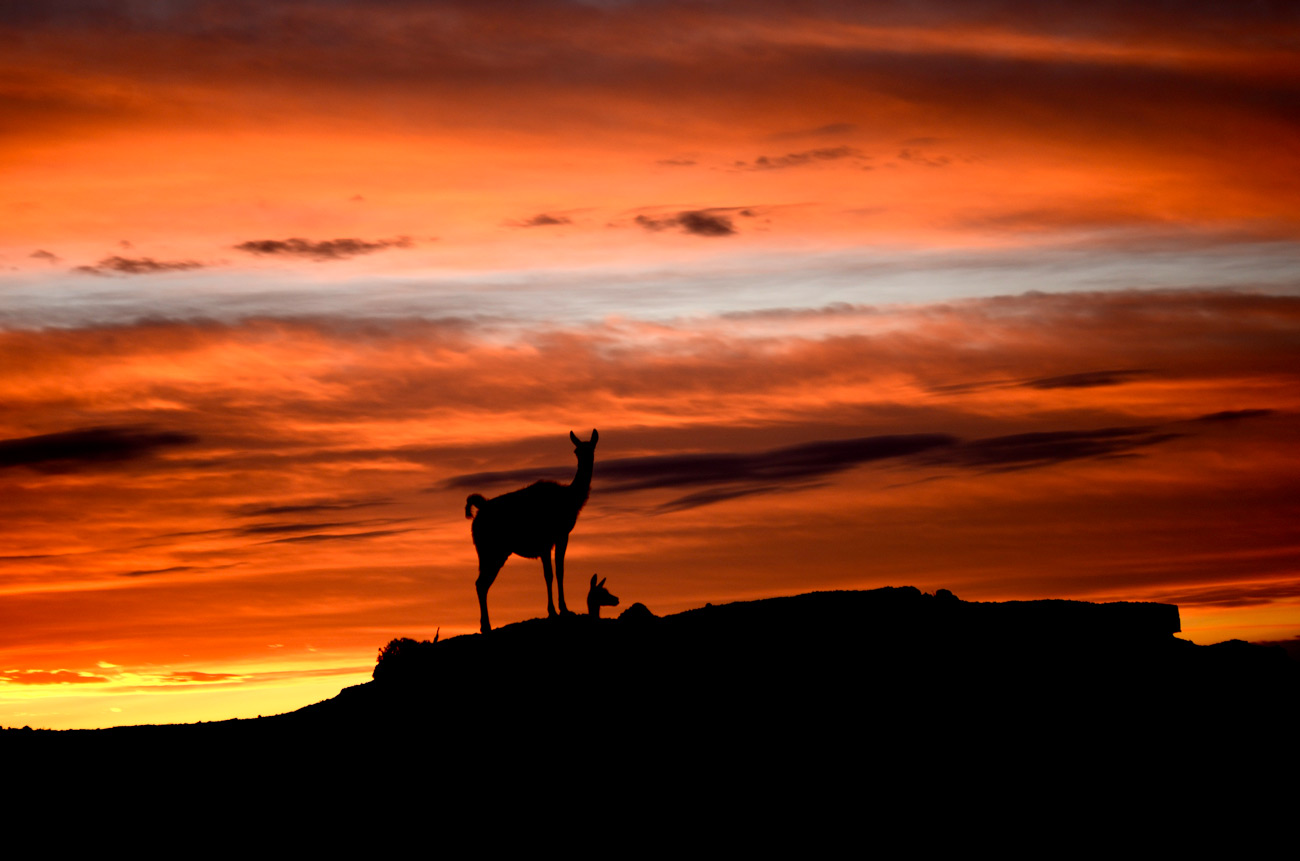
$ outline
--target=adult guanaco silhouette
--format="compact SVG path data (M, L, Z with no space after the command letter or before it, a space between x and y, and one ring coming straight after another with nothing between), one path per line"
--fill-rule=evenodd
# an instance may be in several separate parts
M578 462L576 473L570 485L562 485L552 481L539 481L525 488L490 499L478 494L468 495L465 511L466 517L473 519L472 535L479 562L479 573L476 583L481 613L481 631L486 634L490 629L486 594L510 555L541 559L547 590L548 617L557 616L552 589L553 574L551 560L552 549L555 557L554 578L558 585L559 613L568 613L564 596L564 558L570 533L589 495L598 433L594 428L589 441L581 441L571 430L570 435Z

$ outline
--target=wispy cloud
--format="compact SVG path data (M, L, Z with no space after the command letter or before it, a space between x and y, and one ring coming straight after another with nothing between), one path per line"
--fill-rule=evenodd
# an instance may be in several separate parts
M523 220L508 222L509 226L524 227L539 227L567 225L572 224L572 220L568 216L562 215L554 215L547 213L540 213Z
M1184 606L1242 607L1263 605L1285 600L1300 598L1300 582L1290 581L1274 581L1276 582L1234 584L1191 590L1160 596L1160 600Z
M235 245L234 249L260 256L284 256L305 258L320 261L339 260L396 248L410 248L413 244L410 237L402 236L391 239L367 240L352 238L343 238L327 240L310 240L301 238L250 240Z
M277 539L266 543L274 544L289 543L311 543L333 541L359 541L391 536L414 531L410 529L399 529L397 530L379 530L357 533L331 534L320 533Z
M202 566L171 566L163 568L135 570L126 572L122 572L121 576L132 577L143 577L164 574L177 573L201 570L207 570Z
M149 275L170 272L194 270L204 268L208 265L193 260L171 261L160 261L149 257L129 258L113 255L102 259L96 264L75 267L73 271L96 275Z
M928 167L946 167L952 163L951 157L943 155L931 155L915 148L902 148L898 154L898 158L903 161Z
M1260 418L1273 415L1277 412L1271 409L1255 408L1253 409L1229 410L1215 412L1198 417L1195 421L1212 423L1225 422L1233 422L1248 419Z
M1043 390L1064 389L1081 389L1122 386L1152 376L1154 371L1142 369L1120 369L1116 370L1087 371L1025 380L992 380L943 384L932 386L931 391L940 394L961 394L1003 388L1026 388Z
M1076 431L1059 431L1018 434L969 441L934 456L931 462L997 470L1011 470L1041 467L1082 459L1121 456L1142 448L1177 439L1183 435L1148 427L1121 427Z
M109 682L110 678L86 672L58 669L51 671L42 671L36 670L0 672L0 678L11 684L26 685L99 684Z
M184 684L191 683L202 683L225 682L244 678L238 674L224 673L210 673L195 671L183 671L172 673L159 677L159 681Z
M1151 374L1151 371L1142 369L1120 369L1118 370L1090 371L1036 379L1027 381L1019 384L1030 388L1041 389L1091 388L1107 386L1118 386Z
M349 510L374 506L391 505L394 501L390 498L374 498L358 499L347 497L341 497L337 499L270 506L246 506L234 511L238 516L249 517L274 516L289 514L305 514Z
M640 214L635 217L634 222L649 231L656 232L675 228L690 234L707 237L720 237L733 235L737 232L733 219L733 213L749 218L754 215L752 210L744 208L711 208L709 209L680 211L674 214L660 216Z
M846 159L863 159L867 158L859 149L848 146L836 146L789 153L777 156L759 156L753 162L737 161L735 167L742 170L776 170L809 165L821 162L836 161Z

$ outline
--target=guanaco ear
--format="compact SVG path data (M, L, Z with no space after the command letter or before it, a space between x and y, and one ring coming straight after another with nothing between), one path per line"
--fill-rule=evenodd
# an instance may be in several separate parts
M601 589L605 587L605 583L607 578L603 579L602 579L598 585ZM593 574L593 580L594 578L595 574L594 576Z
M596 582L598 574L593 574L591 580L591 588L595 588L597 584Z
M571 430L570 434L570 438L574 445L579 445L580 441L576 435Z
M595 429L593 429L590 440L590 442L593 446L597 443L598 439L598 431Z

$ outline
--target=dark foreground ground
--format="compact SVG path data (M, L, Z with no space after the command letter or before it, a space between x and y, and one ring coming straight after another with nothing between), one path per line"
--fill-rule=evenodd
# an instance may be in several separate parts
M5 730L0 745L9 761L98 763L110 774L152 769L193 782L196 775L263 786L286 777L371 787L409 800L416 786L431 799L453 789L491 805L500 793L599 802L630 815L705 816L711 805L771 810L772 798L835 816L905 810L909 823L962 813L966 820L1026 813L1142 817L1207 792L1263 793L1295 753L1293 726L1300 700L1300 667L1281 650L1236 641L1203 647L1178 639L1179 613L1173 605L1053 601L974 603L905 587L861 592L828 592L703 608L659 619L637 605L618 618L536 620L435 643L395 640L384 649L372 682L346 689L333 699L277 717L190 725L59 732Z

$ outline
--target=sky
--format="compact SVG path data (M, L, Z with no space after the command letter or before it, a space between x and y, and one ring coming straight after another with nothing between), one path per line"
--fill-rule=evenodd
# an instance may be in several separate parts
M368 679L378 649L395 637L427 639L477 632L476 564L464 499L574 475L571 433L600 432L590 499L569 542L567 604L580 610L593 572L619 597L662 615L703 605L812 591L910 585L971 600L1161 601L1180 605L1184 639L1297 643L1300 632L1300 12L1293 3L791 2L524 2L51 0L0 7L0 726L70 728L223 719L291 711ZM546 608L539 562L512 557L488 597L494 625L536 617Z

